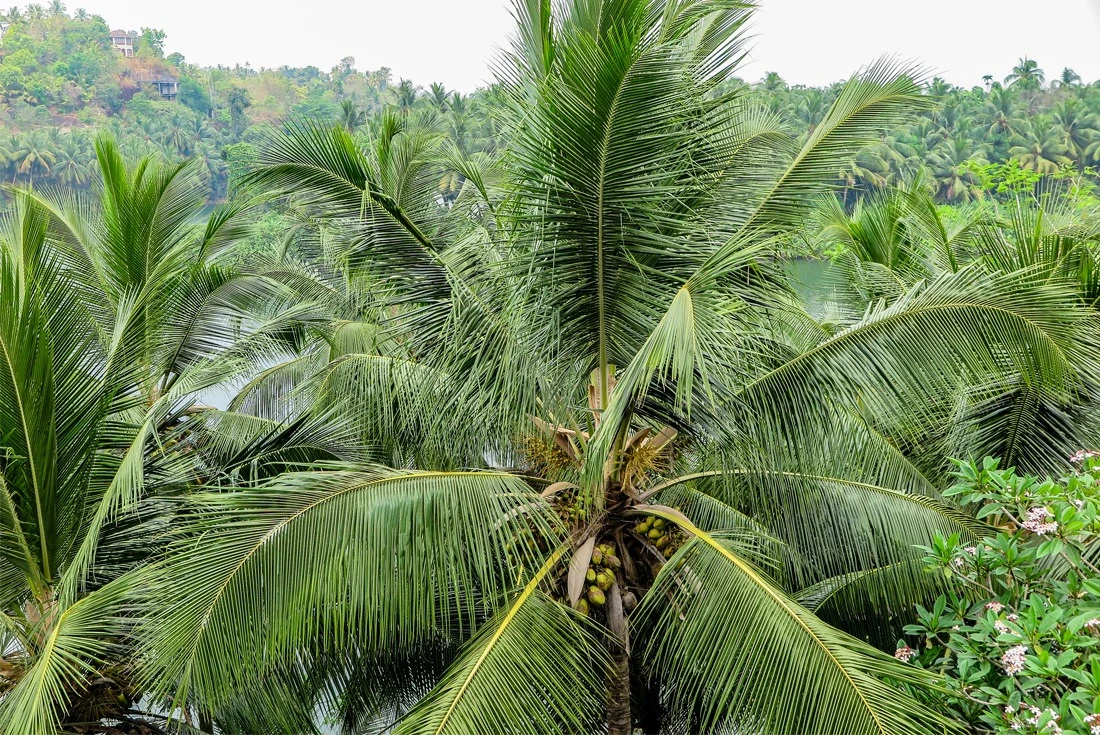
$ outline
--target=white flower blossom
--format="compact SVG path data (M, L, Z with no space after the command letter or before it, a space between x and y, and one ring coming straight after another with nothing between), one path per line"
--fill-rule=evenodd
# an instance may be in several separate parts
M1012 676L1022 671L1024 667L1027 647L1023 645L1019 645L1011 648L1003 654L1001 661L1006 674Z
M1027 513L1026 520L1021 523L1022 527L1027 530L1038 535L1044 535L1057 532L1058 524L1053 521L1046 520L1053 517L1053 513L1048 509L1044 507L1033 507Z
M1075 464L1081 464L1087 459L1093 458L1100 456L1097 452L1083 449L1079 450L1068 459Z
M906 645L899 648L895 651L894 656L897 660L907 663L915 653L909 646Z

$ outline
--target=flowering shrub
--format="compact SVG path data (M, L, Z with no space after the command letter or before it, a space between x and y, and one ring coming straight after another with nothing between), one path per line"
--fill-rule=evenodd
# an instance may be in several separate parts
M1082 451L1072 457L1076 471L1061 479L1041 481L1001 468L992 458L978 464L959 462L956 474L959 483L946 492L992 526L995 534L962 542L958 536L937 537L924 554L928 571L946 576L955 591L936 600L930 610L918 606L918 622L904 630L912 640L899 642L895 658L945 674L945 703L979 731L1031 735L1100 735L1100 568L1100 516L1100 454Z

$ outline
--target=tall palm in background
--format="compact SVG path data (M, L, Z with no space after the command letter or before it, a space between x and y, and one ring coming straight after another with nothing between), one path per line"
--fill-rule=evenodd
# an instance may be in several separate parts
M139 575L144 680L178 706L216 713L238 707L284 731L326 708L351 732L531 734L609 732L940 733L951 725L903 690L933 682L832 624L872 637L895 633L876 610L899 611L936 588L913 549L937 531L977 536L985 528L938 500L946 460L930 453L974 424L959 417L959 398L1016 380L1064 396L1097 375L1095 319L1070 288L1009 273L954 267L931 281L907 285L839 326L816 322L785 287L775 260L814 201L854 156L927 102L912 72L880 63L847 83L801 145L784 133L776 117L733 96L712 93L740 61L750 5L722 0L581 0L520 4L514 49L500 70L507 107L507 156L499 163L461 158L395 117L364 151L346 131L305 126L274 136L253 183L291 198L314 228L321 262L284 272L313 301L332 305L331 323L304 332L291 359L267 368L249 384L233 412L270 423L339 415L354 427L376 462L241 478L235 491L205 494L182 518L172 553ZM439 171L459 169L466 183L450 208L436 200ZM265 711L269 691L294 692L303 712ZM984 431L1007 419L976 407Z
M1036 61L1027 57L1023 57L1004 80L1006 85L1015 86L1019 88L1034 91L1042 88L1045 78L1045 74Z

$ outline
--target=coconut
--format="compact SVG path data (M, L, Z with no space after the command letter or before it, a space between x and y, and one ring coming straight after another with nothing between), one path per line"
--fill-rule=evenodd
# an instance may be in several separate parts
M605 573L601 573L596 576L595 583L598 588L604 591L609 590L614 581Z
M603 591L597 586L592 586L588 589L587 596L588 601L597 606L602 606L606 603L606 598Z
M594 565L601 565L603 562L603 555L602 551L598 548L593 550L591 558L591 563Z
M590 567L586 573L586 580L591 583L596 581L597 575L596 570Z
M661 537L665 534L659 529L657 528L653 528L647 533L648 538L652 539L656 539Z
M589 604L587 600L581 597L574 606L574 609L578 612L583 615L587 615L589 612Z

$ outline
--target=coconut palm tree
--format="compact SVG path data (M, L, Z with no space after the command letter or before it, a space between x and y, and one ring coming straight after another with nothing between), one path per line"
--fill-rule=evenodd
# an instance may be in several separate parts
M57 147L57 160L52 170L53 175L59 184L72 188L82 187L89 182L92 174L92 162L94 157L86 138L80 135L71 133L60 137Z
M19 191L0 240L0 428L3 462L0 468L0 652L0 730L13 735L64 732L160 733L171 710L144 698L123 613L127 572L151 559L163 546L173 498L200 477L231 471L246 455L250 473L265 450L232 451L215 441L215 425L228 419L196 405L196 393L236 374L262 340L264 329L282 330L276 296L267 315L254 309L245 325L242 304L255 304L266 282L239 277L211 261L219 250L241 235L240 207L217 208L206 221L198 216L205 202L201 188L185 167L142 162L128 170L110 141L96 143L101 182L93 201L69 194ZM269 446L270 429L260 429L250 447Z
M15 145L11 151L10 158L14 164L16 176L25 175L32 184L36 175L42 175L49 174L57 158L45 129L35 129L15 138Z
M968 266L1008 275L1013 273L1060 282L1076 291L1081 302L1095 309L1100 292L1100 260L1096 255L1100 232L1093 210L1072 189L1044 188L1038 193L1021 193L1004 202L992 200L980 210L962 210L945 219L928 189L917 185L904 189L887 190L859 203L848 215L832 199L823 206L820 236L831 249L839 250L830 279L840 308L859 315L881 298L893 298L922 280L934 280ZM1012 379L961 396L960 410L971 430L956 435L947 446L931 444L937 456L998 456L1036 476L1064 471L1064 460L1084 438L1096 435L1100 429L1095 419L1095 390L1084 384L1070 394L1049 393L1026 380ZM994 417L1011 417L1007 423Z
M431 83L429 90L429 98L433 106L441 112L446 111L448 102L450 95L447 91L445 86L441 83Z
M1073 162L1069 155L1070 150L1062 141L1057 130L1041 133L1029 127L1024 135L1017 138L1016 143L1009 150L1010 155L1021 163L1022 168L1041 174L1051 174L1057 172L1064 166L1071 165Z
M1091 112L1077 99L1070 98L1057 103L1052 110L1052 121L1057 131L1057 136L1067 155L1083 167L1087 160L1086 150L1100 137L1100 116Z
M1041 90L1046 76L1035 60L1023 56L1004 81L1007 86L1015 86L1021 89L1032 90Z
M1079 85L1081 81L1080 75L1071 68L1065 67L1060 74L1058 79L1053 83L1060 87L1073 87Z
M985 108L983 116L990 135L1010 135L1019 127L1016 94L1009 88L1002 88L996 85L990 92L986 99Z
M349 731L500 734L609 732L938 733L952 726L895 685L923 686L932 680L825 621L875 629L875 616L851 615L868 596L896 612L935 586L912 550L937 530L969 535L984 531L936 497L944 467L911 462L907 450L967 428L954 420L958 390L1019 375L1055 391L1097 368L1093 317L1060 285L966 268L908 290L830 331L798 309L771 257L851 157L928 103L914 74L884 62L847 82L802 145L788 137L773 114L717 91L740 60L750 7L721 0L521 3L515 46L505 65L509 153L496 168L456 157L393 126L366 150L343 130L300 125L273 136L252 183L292 198L319 231L323 277L294 279L309 293L354 287L355 299L334 298L333 323L250 384L242 410L292 423L330 410L348 418L371 447L377 464L292 472L205 498L181 519L174 552L140 578L144 675L165 698L215 711L235 704L263 710L267 682L314 695L302 704L309 714L329 707ZM434 190L441 159L462 170L467 183L451 207L440 207Z
M403 114L408 114L414 105L422 89L415 85L411 80L405 79L401 79L396 89L396 101L399 111Z
M981 188L968 168L969 163L977 154L973 144L964 131L941 140L930 153L928 163L937 192L943 202L967 202L981 194Z
M353 100L344 100L341 104L340 125L351 134L359 129L366 121L367 115L366 111L359 108Z

